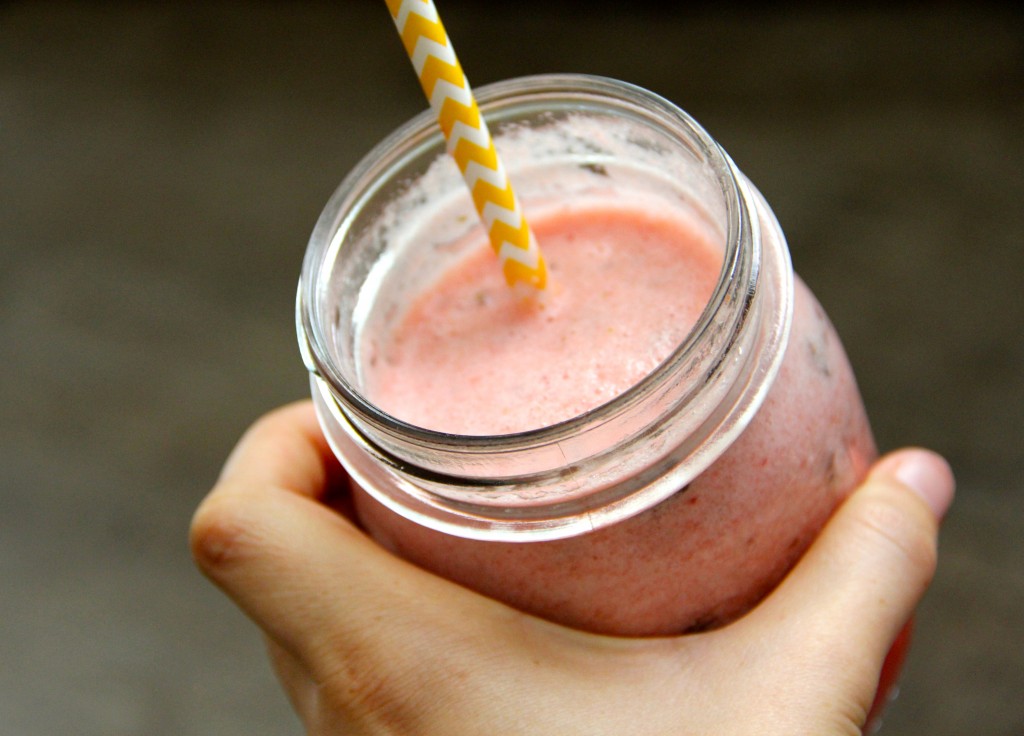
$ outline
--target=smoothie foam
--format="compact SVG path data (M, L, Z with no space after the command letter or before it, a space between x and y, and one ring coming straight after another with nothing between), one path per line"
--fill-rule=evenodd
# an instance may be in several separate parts
M506 286L492 252L483 244L413 300L403 319L371 349L373 365L367 370L367 393L380 408L410 423L435 430L466 435L497 435L539 428L578 415L617 396L655 369L683 340L708 301L719 274L721 254L694 220L679 213L605 205L564 206L531 222L549 265L551 286L537 298Z

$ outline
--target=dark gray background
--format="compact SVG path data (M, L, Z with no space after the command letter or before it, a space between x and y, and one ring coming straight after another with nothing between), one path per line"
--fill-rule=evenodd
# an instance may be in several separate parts
M82 735L298 734L300 729L268 672L255 629L192 569L186 545L187 522L237 436L259 413L307 392L291 326L294 289L306 240L321 207L348 169L383 135L425 105L382 2L355 0L331 3L0 3L0 733L16 736ZM943 533L939 577L920 610L917 642L884 734L1019 736L1024 730L1024 599L1021 427L1024 407L1024 297L1024 15L1000 5L734 5L666 11L647 3L480 3L446 0L440 8L473 85L525 74L566 70L603 74L639 83L674 100L704 124L769 198L787 234L797 269L821 298L845 340L883 449L914 442L946 452L960 477L960 494Z

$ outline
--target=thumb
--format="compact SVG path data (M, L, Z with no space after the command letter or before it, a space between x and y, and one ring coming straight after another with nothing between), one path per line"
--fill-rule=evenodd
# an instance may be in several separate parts
M931 580L936 567L938 526L954 496L954 478L948 463L935 453L920 448L894 452L877 462L866 479L839 508L808 552L775 592L748 616L751 625L771 626L775 643L790 653L801 677L835 684L842 692L833 693L865 707L871 700L885 657Z

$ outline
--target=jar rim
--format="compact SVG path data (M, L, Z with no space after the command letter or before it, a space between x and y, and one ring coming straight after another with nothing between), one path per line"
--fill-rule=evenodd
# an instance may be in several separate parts
M581 424L598 421L615 413L670 375L674 366L686 361L739 277L739 243L750 226L741 203L743 196L730 158L719 145L692 117L666 98L631 83L596 75L564 73L524 76L492 83L473 91L484 119L506 106L521 104L524 97L542 105L545 99L571 99L643 109L645 113L682 126L700 146L700 152L710 164L724 192L726 216L723 259L718 281L703 311L685 338L661 363L631 387L607 401L584 412L549 425L506 434L494 435L462 435L421 427L391 415L370 402L335 366L325 346L325 327L316 307L317 276L324 262L332 259L331 244L336 248L337 214L371 195L374 181L415 151L427 147L444 150L444 140L432 111L425 110L394 130L367 153L333 193L315 225L303 263L296 305L300 347L308 369L340 392L362 419L377 427L396 429L408 437L439 447L491 449L497 444L508 450L549 443L577 430Z

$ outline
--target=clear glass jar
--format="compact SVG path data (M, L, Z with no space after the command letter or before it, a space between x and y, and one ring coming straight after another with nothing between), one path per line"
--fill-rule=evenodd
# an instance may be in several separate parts
M307 249L297 300L297 328L317 411L329 443L353 479L357 507L368 532L393 551L429 569L528 611L581 628L624 634L659 634L714 626L741 614L769 590L790 567L840 501L863 475L876 453L855 383L838 339L811 293L793 276L782 231L766 202L720 147L696 122L670 102L627 83L579 75L549 75L501 82L478 90L477 97L527 217L547 203L588 197L595 189L684 209L704 221L721 249L722 269L711 297L691 332L655 370L623 394L579 416L529 431L497 436L453 435L413 426L378 409L365 395L367 345L418 287L461 257L458 245L478 223L463 182L429 110L395 132L363 159L332 196L316 226Z

